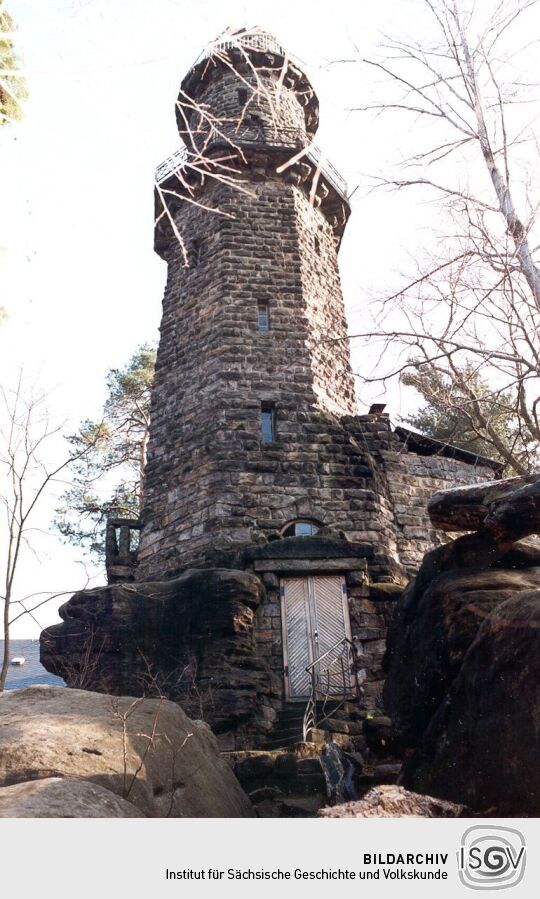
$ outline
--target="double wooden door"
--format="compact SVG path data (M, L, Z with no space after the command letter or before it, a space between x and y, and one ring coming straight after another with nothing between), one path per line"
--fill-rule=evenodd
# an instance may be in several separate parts
M308 577L288 577L281 580L281 594L285 681L285 690L287 699L304 699L311 694L311 677L306 668L313 663L320 678L322 688L327 695L348 695L352 690L352 677L348 647L340 642L346 638L350 639L350 627L345 580L343 576L321 576Z

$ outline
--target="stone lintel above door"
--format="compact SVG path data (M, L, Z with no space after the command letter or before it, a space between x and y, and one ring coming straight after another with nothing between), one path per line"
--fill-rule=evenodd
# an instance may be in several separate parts
M364 571L366 567L366 558L352 558L310 559L301 558L293 559L262 559L253 561L253 571L258 572L278 572L290 574L306 574L335 572Z

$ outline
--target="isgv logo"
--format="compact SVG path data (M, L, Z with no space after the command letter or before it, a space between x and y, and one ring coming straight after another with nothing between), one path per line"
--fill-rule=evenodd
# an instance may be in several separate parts
M467 829L462 837L460 849L457 854L459 874L462 885L472 889L503 889L513 887L521 881L525 873L526 857L526 848L524 836L516 829L505 827L476 825Z

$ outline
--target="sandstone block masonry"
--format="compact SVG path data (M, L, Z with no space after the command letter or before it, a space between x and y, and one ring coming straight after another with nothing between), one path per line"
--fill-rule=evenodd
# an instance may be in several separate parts
M344 185L332 168L319 163L310 145L318 123L318 103L310 82L274 41L240 40L195 64L184 80L177 105L178 128L191 153L181 171L170 173L158 187L156 245L168 268L153 398L137 578L173 577L189 566L235 565L244 546L280 539L290 524L302 519L352 540L373 540L377 558L386 559L385 577L391 578L397 569L412 569L435 536L423 509L426 496L442 486L489 476L493 472L450 457L444 447L435 443L420 455L391 433L388 420L381 416L355 417L356 405L338 263L339 244L349 211ZM264 413L270 417L271 437L265 440L260 424ZM226 155L227 179L218 167Z

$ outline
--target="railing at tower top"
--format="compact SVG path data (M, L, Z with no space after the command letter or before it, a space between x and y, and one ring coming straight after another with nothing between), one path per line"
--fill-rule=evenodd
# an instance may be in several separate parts
M285 49L273 36L264 32L258 32L254 30L229 35L212 42L207 45L199 55L195 61L194 66L205 59L226 50L240 48L273 53L292 59L291 55Z
M337 641L324 653L315 659L305 670L310 674L311 684L311 690L304 714L303 725L303 741L307 741L310 731L323 723L341 708L354 691L352 685L353 665L355 648L353 642L346 637ZM331 710L327 711L327 704L333 700L338 700ZM317 702L322 702L321 714L319 716ZM321 666L325 660L329 660L325 666Z
M265 129L258 125L258 134L253 138L253 129L246 125L243 134L238 134L235 128L231 135L231 146L236 144L242 148L268 146L289 151L291 155L298 158L299 151L305 149L300 159L304 158L314 166L325 180L336 190L343 199L347 200L347 185L345 180L331 163L323 157L322 151L314 143L302 149L300 139L296 147L290 146L284 146L284 139L290 138L292 145L294 137L299 135L296 129L279 128L273 133L269 133L273 129ZM200 162L200 157L190 153L187 147L182 146L156 168L155 181L160 184L170 176L184 167L190 160L192 156ZM221 131L213 130L210 134L205 136L205 144L206 150L218 143L226 142L227 138L223 128Z
M182 146L165 160L156 168L155 175L155 180L158 185L165 180L172 174L182 169L189 160L191 155L186 146Z

